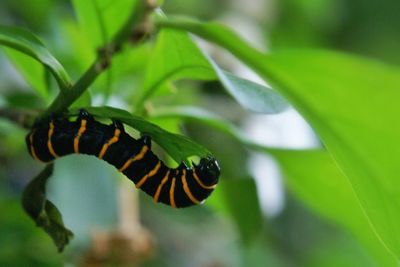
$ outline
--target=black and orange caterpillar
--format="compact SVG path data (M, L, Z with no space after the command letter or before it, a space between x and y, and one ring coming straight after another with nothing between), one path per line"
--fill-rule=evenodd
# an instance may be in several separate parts
M76 120L72 122L64 116L53 116L48 119L36 122L26 139L28 150L33 158L42 162L49 162L59 157L75 153L93 155L111 164L135 183L136 187L141 189L153 198L155 202L160 202L176 208L182 208L202 203L216 187L220 171L217 161L213 157L202 158L199 164L189 168L182 162L178 167L173 169L166 166L151 150L151 140L149 136L143 136L139 139L135 139L125 132L123 124L119 121L113 120L112 125L105 125L95 120L93 116L85 110L81 110Z

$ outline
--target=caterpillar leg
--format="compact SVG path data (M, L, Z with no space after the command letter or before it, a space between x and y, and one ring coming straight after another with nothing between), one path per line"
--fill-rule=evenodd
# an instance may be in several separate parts
M151 149L151 143L152 145L151 138L151 137L147 135L143 135L139 140L138 138L138 141L143 143L145 145L150 149Z
M122 132L125 132L125 130L122 122L118 120L112 120L112 126L117 129L118 129Z
M90 121L94 121L94 118L88 111L84 109L80 109L79 112L79 114L77 120L80 121L85 120Z

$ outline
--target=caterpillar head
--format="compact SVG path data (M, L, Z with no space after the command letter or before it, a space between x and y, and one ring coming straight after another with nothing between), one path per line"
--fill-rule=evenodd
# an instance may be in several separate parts
M202 158L196 170L201 177L204 182L211 185L212 184L217 184L220 173L220 168L217 161L213 158L212 157L208 157L206 158Z

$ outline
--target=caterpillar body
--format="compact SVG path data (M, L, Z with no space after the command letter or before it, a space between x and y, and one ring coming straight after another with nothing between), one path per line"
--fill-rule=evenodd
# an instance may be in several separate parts
M115 119L111 125L107 125L95 120L93 116L85 110L81 110L79 115L75 121L71 121L62 116L52 117L46 121L36 122L26 138L26 142L29 153L36 160L43 162L50 162L59 157L75 153L93 155L111 164L135 183L136 187L153 197L154 201L163 203L176 208L182 208L202 203L216 187L220 171L217 161L213 157L202 158L199 164L189 168L182 162L177 168L168 168L151 150L151 140L149 136L143 136L139 139L135 139L125 132L123 124Z

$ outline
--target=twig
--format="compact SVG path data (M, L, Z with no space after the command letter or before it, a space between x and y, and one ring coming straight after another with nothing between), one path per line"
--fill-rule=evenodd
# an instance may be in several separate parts
M4 118L12 122L21 127L26 129L30 129L34 121L34 118L37 117L40 112L40 111L36 110L26 109L4 108L0 108L0 118Z

